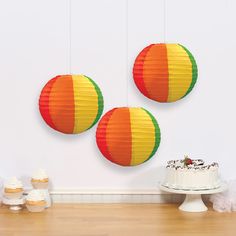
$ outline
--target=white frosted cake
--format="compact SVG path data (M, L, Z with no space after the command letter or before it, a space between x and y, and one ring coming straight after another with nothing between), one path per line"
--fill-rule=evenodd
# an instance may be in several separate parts
M220 187L220 180L218 170L218 163L213 163L209 165L205 165L203 160L199 159L192 160L186 156L184 160L174 160L168 161L166 168L166 177L163 184L165 186L171 188L183 190L195 190L214 189Z

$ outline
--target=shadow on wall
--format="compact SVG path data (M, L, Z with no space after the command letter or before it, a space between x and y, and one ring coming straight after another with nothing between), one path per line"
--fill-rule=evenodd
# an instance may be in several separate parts
M158 166L155 168L148 169L143 171L128 183L128 187L131 188L133 188L130 186L135 186L138 182L141 187L143 188L140 190L150 190L150 189L155 192L156 191L154 190L159 191L159 185L163 182L165 174L165 169L167 169L163 166ZM150 186L151 186L150 188L144 187L147 186L147 182L149 187Z
M135 183L139 182L139 184L144 187L140 190L141 194L138 197L142 199L134 199L138 201L136 202L149 203L180 203L184 200L185 196L182 194L174 194L165 192L160 190L159 187L163 182L165 177L166 167L164 166L158 166L160 167L153 168L141 173L138 175L131 181L129 183L130 186L135 185ZM145 184L146 186L148 182L151 186L148 190L148 188L145 189ZM149 197L142 197L142 195L145 196L145 195L149 195ZM147 191L147 194L145 194L145 190Z

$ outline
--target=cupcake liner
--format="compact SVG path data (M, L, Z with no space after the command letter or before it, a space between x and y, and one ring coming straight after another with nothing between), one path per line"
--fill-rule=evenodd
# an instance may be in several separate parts
M26 204L27 209L31 212L40 212L44 211L45 207L46 206L39 206Z
M36 189L47 189L49 184L48 182L31 182L33 187Z
M23 195L23 191L19 192L11 193L4 192L4 196L9 199L18 199L22 197Z

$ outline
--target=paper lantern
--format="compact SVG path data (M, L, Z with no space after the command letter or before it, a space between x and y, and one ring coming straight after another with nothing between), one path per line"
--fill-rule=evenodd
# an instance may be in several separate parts
M155 118L146 110L142 108L134 108L122 107L120 108L115 108L106 113L101 119L98 125L96 135L96 139L98 147L105 158L112 162L122 166L133 166L138 165L150 159L155 153L159 145L160 141L160 130L157 122Z
M45 122L52 128L60 132L67 134L77 134L82 132L90 128L97 122L101 115L103 110L103 98L101 92L99 88L93 80L86 76L82 75L60 75L50 80L44 87L41 92L39 102L39 106L40 112Z
M179 44L153 44L143 49L137 57L134 64L133 71L133 75L135 83L139 90L147 97L153 100L160 102L173 102L178 100L186 96L193 88L196 82L198 73L197 66L194 58L190 52L183 46Z

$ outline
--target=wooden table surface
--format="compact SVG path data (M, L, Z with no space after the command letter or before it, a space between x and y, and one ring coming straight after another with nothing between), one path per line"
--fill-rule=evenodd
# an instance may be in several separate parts
M0 236L62 236L152 236L156 235L160 236L177 235L194 235L236 236L236 212L232 213L220 213L216 212L211 209L207 212L199 213L190 213L182 212L177 209L177 205L173 204L54 204L54 206L41 213L30 213L25 209L18 213L12 213L6 206L0 207Z

